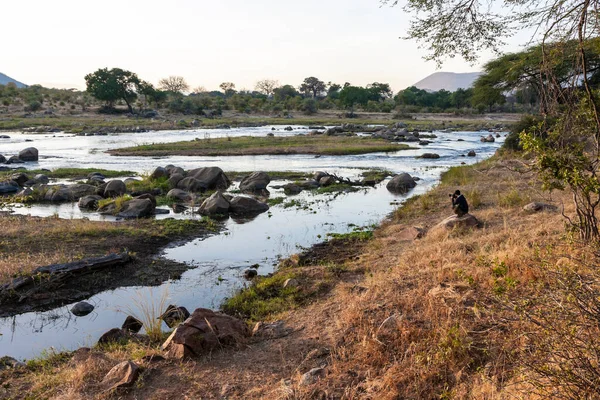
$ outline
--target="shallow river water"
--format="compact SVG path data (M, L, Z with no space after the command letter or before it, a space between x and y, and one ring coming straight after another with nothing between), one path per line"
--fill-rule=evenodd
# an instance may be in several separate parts
M396 172L407 172L422 179L417 187L404 196L393 195L386 190L384 182L371 189L337 195L315 195L306 191L293 197L309 207L285 207L278 205L249 221L227 220L224 233L165 249L162 254L165 258L190 264L193 268L184 273L180 279L168 281L157 287L125 287L99 293L86 300L95 306L95 311L84 317L76 317L70 313L71 304L44 312L32 312L0 319L0 356L7 355L21 359L35 357L47 349L70 350L83 346L93 345L101 334L114 327L120 327L127 314L139 312L135 305L141 302L157 304L162 296L168 296L167 303L184 306L191 311L199 307L218 308L222 301L246 283L242 276L245 269L254 264L259 264L258 272L262 275L273 271L279 259L298 252L302 248L325 240L327 233L342 233L351 231L353 227L377 224L406 198L426 191L438 182L440 174L451 166L479 161L492 155L501 144L504 138L492 143L480 143L481 132L434 133L439 136L428 146L396 152L349 156L324 156L316 158L309 155L218 157L112 157L103 152L108 149L148 143L247 135L263 136L271 132L280 135L306 133L307 129L298 126L293 132L284 131L280 125L273 131L268 127L222 130L170 131L83 137L59 134L28 135L9 133L10 139L0 139L0 154L11 155L26 147L35 146L40 152L40 162L26 164L26 168L44 168L75 167L150 172L155 166L173 164L188 169L216 165L227 171L313 171L320 170L356 178L364 168L383 168ZM18 213L36 215L58 214L61 218L82 218L76 203L57 206L48 205L17 209ZM441 155L437 160L414 158L425 151ZM271 198L285 196L281 190L271 189ZM471 150L477 151L477 157L461 157Z

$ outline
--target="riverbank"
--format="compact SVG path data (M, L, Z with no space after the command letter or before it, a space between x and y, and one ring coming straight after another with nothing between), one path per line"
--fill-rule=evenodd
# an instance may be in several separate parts
M45 279L39 279L25 299L23 293L0 292L0 317L65 304L85 298L104 290L131 285L156 285L168 279L178 277L191 266L157 257L163 247L181 241L216 234L223 224L208 218L181 220L160 220L142 219L116 222L112 221L92 221L85 219L74 219L70 220L53 217L44 218L0 213L0 223L2 227L2 239L0 243L0 287L15 278L27 276L37 267L91 258L113 253L129 252L133 260L119 267L91 274L71 276L67 281L51 282Z
M11 131L35 133L44 133L61 132L81 134L132 132L140 132L153 130L195 129L248 127L271 125L319 125L334 126L348 123L366 125L391 124L397 122L405 122L409 129L418 129L427 130L453 128L467 130L478 130L482 128L494 128L497 124L510 125L520 118L520 114L482 114L470 115L438 114L418 114L396 119L392 113L359 113L358 118L345 118L342 111L324 110L312 115L305 115L301 113L293 113L291 118L285 118L277 115L245 114L228 111L224 111L222 116L217 118L204 118L187 115L160 114L152 118L146 118L124 115L105 115L89 112L74 115L66 114L55 114L51 115L31 113L26 114L2 115L0 119L0 131Z
M372 139L367 137L351 136L313 136L300 135L284 137L257 137L249 136L209 139L168 143L147 144L131 147L109 150L108 153L114 156L139 156L160 157L177 155L178 156L236 156L259 155L281 155L302 154L325 155L350 155L383 152L392 152L409 149L409 145L393 143L383 139Z
M141 377L130 391L119 394L124 398L322 398L489 398L530 397L536 392L562 389L540 373L554 369L552 350L593 360L593 342L587 349L574 340L579 333L593 333L596 325L581 325L579 330L572 331L572 302L552 303L551 296L568 299L570 288L561 284L572 270L588 280L596 278L591 268L595 255L564 229L564 218L557 211L525 212L522 207L532 201L544 201L538 180L524 168L520 159L506 155L471 166L455 167L443 175L441 184L424 195L412 199L370 235L356 235L345 239L360 240L360 246L341 240L315 257L293 258L256 290L234 297L228 304L246 304L246 310L263 310L253 316L234 308L233 313L253 320L282 321L286 333L275 337L255 336L243 349L226 349L184 362L147 357L162 354L159 343L133 342L56 355L28 363L26 367L0 372L3 383L0 394L6 397L54 397L91 398L103 395L99 383L111 367L124 360L133 359L142 367ZM449 214L448 194L458 187L468 196L472 212L481 222L481 229L451 231L434 227ZM553 204L565 203L567 216L573 213L566 192L552 195ZM298 282L293 289L282 292L280 283L291 276ZM315 379L301 379L314 368L320 368Z

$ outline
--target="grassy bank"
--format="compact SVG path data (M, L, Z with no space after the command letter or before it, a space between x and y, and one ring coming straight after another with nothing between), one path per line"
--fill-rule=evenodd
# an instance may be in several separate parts
M231 156L254 155L303 154L326 155L342 155L361 154L377 152L390 152L408 149L409 145L399 144L392 144L385 140L360 137L312 136L270 137L258 137L244 136L237 137L167 143L150 144L112 150L107 151L112 155L121 156L171 156L175 155L192 156Z
M359 117L350 119L342 117L343 111L320 112L309 116L297 112L293 118L284 118L275 116L255 114L243 114L225 111L222 117L213 119L187 115L176 115L166 114L156 118L140 118L123 115L102 115L94 113L84 113L77 115L53 115L49 116L44 114L23 116L19 115L13 115L0 118L0 131L19 131L29 129L38 129L42 132L56 129L70 133L76 133L95 132L105 130L127 131L132 129L159 130L166 130L196 128L212 128L224 126L237 127L269 125L340 125L345 123L360 124L389 124L401 121L407 124L410 129L439 129L447 127L452 127L466 129L477 129L487 126L491 127L497 123L510 124L517 120L518 116L510 114L470 115L436 114L416 114L411 117L397 119L390 113L359 113Z
M91 168L58 168L54 170L44 170L40 169L28 170L20 170L0 171L0 180L15 173L22 172L33 178L36 174L43 174L52 179L70 179L74 180L81 179L86 179L90 173L97 172L102 174L107 178L112 178L134 176L138 174L131 171L121 171L101 169Z
M579 242L564 226L565 219L557 212L527 214L522 207L530 201L546 201L535 176L523 169L521 160L503 156L473 166L455 167L445 174L440 185L424 195L412 198L371 234L368 230L342 236L285 263L275 275L258 279L257 283L230 299L224 306L228 312L251 320L282 320L292 333L276 339L256 340L240 351L224 350L203 358L180 362L169 360L146 364L141 379L128 395L139 398L179 396L245 398L350 398L354 399L421 398L459 399L466 398L593 398L597 392L598 338L597 310L599 281L596 249ZM43 393L48 397L97 395L96 384L113 365L128 358L139 359L143 354L159 352L157 344L91 350L93 355L85 361L75 361L71 354L43 369L31 367L0 373L6 397ZM458 188L468 195L472 213L483 223L480 229L450 231L435 226L450 214L448 194ZM301 375L315 367L325 367L321 379L309 385L300 385ZM565 214L573 215L567 193L553 193L553 204L566 203ZM427 232L420 240L410 235L414 226ZM283 290L282 282L290 278L296 279L296 285Z

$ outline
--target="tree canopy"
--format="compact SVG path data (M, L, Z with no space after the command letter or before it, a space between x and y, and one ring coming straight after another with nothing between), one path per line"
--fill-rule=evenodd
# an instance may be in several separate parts
M118 68L109 69L105 68L85 76L87 91L99 100L106 102L109 107L113 107L115 102L122 99L126 104L130 112L134 112L131 103L138 97L136 92L141 82L135 73Z

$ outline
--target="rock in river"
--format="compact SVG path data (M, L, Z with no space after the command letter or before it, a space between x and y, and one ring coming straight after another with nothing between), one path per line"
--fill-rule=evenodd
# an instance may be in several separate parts
M30 147L20 151L18 157L21 161L38 161L38 151L35 147Z
M99 201L102 200L102 197L97 195L88 195L90 196L85 196L79 199L78 205L80 209L95 210L97 210Z
M235 214L240 215L258 214L267 211L270 207L265 203L261 202L251 197L241 196L236 196L231 200L230 205L230 211Z
M104 197L107 198L114 197L118 197L126 193L127 189L125 184L123 181L119 180L112 180L107 183L107 184L104 190Z
M227 189L231 182L228 178L224 173L221 168L217 167L206 167L204 168L195 169L189 171L187 175L189 177L195 178L199 183L200 186L204 188L204 190L223 189ZM186 189L178 185L179 188L186 190Z
M75 314L74 315L79 317L84 316L89 314L94 310L94 306L84 301L83 301L74 305L71 309L71 313Z
M407 173L402 173L395 176L388 182L386 187L390 192L397 193L406 193L417 185L414 179Z
M185 202L189 202L192 201L193 197L191 194L183 190L179 189L171 189L167 194L167 198Z
M56 190L51 191L46 195L51 198L49 200L53 202L76 201L83 197L90 195L95 194L96 190L96 187L92 185L82 184L77 184L73 185L60 187Z
M230 207L229 201L225 198L221 192L216 192L204 201L199 209L199 213L203 215L224 215L228 214Z
M126 218L141 218L150 216L154 214L155 208L154 204L150 199L144 198L136 198L131 200L124 203L123 204L121 209L117 215L117 217Z
M265 189L266 189L271 180L268 174L264 172L255 172L250 175L246 176L242 179L240 183L239 188L242 192L251 193Z

